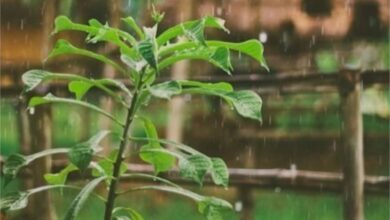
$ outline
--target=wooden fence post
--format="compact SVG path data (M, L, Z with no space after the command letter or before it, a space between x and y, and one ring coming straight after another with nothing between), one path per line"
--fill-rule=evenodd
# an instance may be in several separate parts
M362 87L359 73L351 71L342 71L340 77L341 113L342 118L341 135L343 146L343 191L344 213L344 220L364 220L364 203L363 199L364 179L364 169L363 146L363 138L362 115L360 107L360 100Z

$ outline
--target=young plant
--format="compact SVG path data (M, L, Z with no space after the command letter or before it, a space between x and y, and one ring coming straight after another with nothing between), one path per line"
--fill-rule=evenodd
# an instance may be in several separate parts
M99 155L101 149L99 144L111 131L101 131L86 141L69 148L56 148L26 156L18 154L9 156L3 168L3 174L5 185L14 179L20 169L36 159L55 154L68 154L69 164L60 172L43 176L50 185L6 195L1 200L1 211L21 209L27 206L27 199L32 194L55 188L64 188L79 189L79 187L65 184L68 174L78 170L82 172L91 167L94 179L84 186L71 204L65 216L66 220L75 219L87 198L101 182L108 183L108 191L105 200L104 220L119 219L143 219L139 213L130 207L115 207L115 201L118 196L140 190L158 190L178 194L193 199L198 205L198 211L210 220L222 219L223 211L232 207L230 203L218 198L200 195L179 186L166 179L157 176L160 172L165 172L177 167L181 176L186 179L194 181L201 185L206 174L209 173L213 182L224 187L228 186L229 173L224 161L219 158L212 158L186 145L159 138L155 127L150 119L140 114L151 98L169 99L182 94L194 94L218 96L240 115L248 119L261 120L261 108L262 102L259 96L252 91L235 91L231 85L225 82L209 83L187 80L175 80L157 83L156 79L162 71L178 61L192 59L204 60L223 70L230 75L232 70L230 59L230 50L250 56L266 68L262 44L257 40L253 40L237 43L205 39L204 28L214 28L229 32L225 27L222 19L208 16L201 19L182 23L167 29L157 36L158 24L163 15L154 13L156 24L152 27L139 27L132 17L123 18L123 22L131 28L135 34L111 27L94 19L90 20L88 25L75 23L65 16L61 16L56 19L54 33L71 30L87 33L86 41L93 44L100 42L115 44L119 48L121 63L104 55L76 47L66 40L59 40L47 58L68 54L80 55L95 59L112 66L132 83L129 87L117 80L108 78L94 79L75 74L49 72L45 70L31 70L23 74L22 78L28 93L45 81L58 80L68 81L68 90L76 96L72 98L58 97L52 94L41 97L34 97L29 100L28 108L51 103L64 103L81 106L97 112L107 117L122 128L120 143L119 147L111 149L110 155ZM92 88L100 89L125 109L127 113L125 118L119 118L88 102L83 98ZM155 174L128 172L125 158L135 155L124 155L130 142L145 144L136 152L140 159L154 166ZM118 185L122 178L141 178L154 180L161 183L132 188L119 192ZM143 124L146 137L133 137L128 131L135 119ZM174 42L177 37L182 37L186 40Z

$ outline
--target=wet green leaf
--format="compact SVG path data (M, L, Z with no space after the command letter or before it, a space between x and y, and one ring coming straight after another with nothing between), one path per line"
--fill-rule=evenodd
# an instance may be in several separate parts
M255 92L247 90L242 90L244 91L230 92L222 95L223 98L231 102L233 105L238 114L246 118L252 119L256 120L261 121L262 116L261 115L262 100L261 99Z
M68 87L70 92L71 92L75 93L76 97L77 100L81 100L84 96L93 86L93 84L89 82L83 81L73 81L69 83Z
M44 175L44 178L48 184L53 185L64 185L66 182L68 175L72 172L78 170L78 169L75 165L71 164L70 164L67 166L58 173L49 173Z
M135 210L130 208L120 207L116 207L113 211L113 212L112 216L114 220L142 220L144 219L140 213Z
M218 198L212 197L205 197L199 202L198 203L198 211L204 215L208 220L223 220L223 213L227 211L232 209L232 205L226 201Z
M13 154L9 156L6 161L3 168L3 174L10 177L12 179L14 178L20 169L24 166L28 164L28 160L25 157L25 156L18 154Z
M103 55L87 50L75 47L69 42L65 40L61 39L62 40L58 40L53 49L48 56L47 60L48 59L61 55L68 54L73 54L80 55L95 59L102 62L112 66L123 73L127 72L118 64Z
M100 182L107 178L108 177L103 176L95 179L89 182L80 192L72 202L67 212L66 213L64 220L74 220L77 216L84 204L87 199L92 192Z
M109 131L103 130L98 133L89 139L88 141L80 143L76 145L71 148L68 155L70 160L76 167L82 171L86 170L86 169L89 165L92 159L94 153L98 151L99 149L99 144L104 137L109 133Z
M213 181L216 185L221 185L225 187L229 186L228 185L229 179L229 174L228 169L225 163L222 159L218 158L211 158L212 166L211 172L211 176Z
M181 88L180 84L176 81L170 81L162 83L161 83L151 86L149 90L152 95L156 97L167 99L170 99L172 96L177 95L181 93Z
M203 155L192 155L185 157L181 158L178 165L179 167L180 176L187 179L192 180L196 182L201 185L202 185L203 181L203 179L208 170L212 167L212 164L209 158Z
M12 210L10 211L22 209L26 207L28 203L28 198L29 194L26 192L15 192L4 195L0 199L0 209L1 211L5 211Z
M43 97L34 97L30 99L29 104L29 108L44 104L53 103L64 103L82 106L95 111L103 115L104 115L120 125L124 125L122 123L112 115L99 108L98 107L87 102L72 99L56 97L50 93Z
M159 70L166 68L179 61L184 60L194 59L199 60L203 60L208 62L223 70L227 73L230 74L232 67L230 60L229 50L225 47L204 47L200 48L198 47L192 49L184 50L177 52L166 58L161 61L158 66Z
M225 21L222 19L210 16L207 16L199 20L185 22L172 27L163 32L157 39L157 42L160 47L172 39L184 34L185 34L185 29L189 28L197 22L202 21L200 22L204 24L203 28L208 27L210 27L224 30L224 31L228 32L224 25Z

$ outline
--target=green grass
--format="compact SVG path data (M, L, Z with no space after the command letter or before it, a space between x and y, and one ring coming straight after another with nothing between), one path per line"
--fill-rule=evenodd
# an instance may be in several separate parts
M342 200L340 195L333 193L308 193L296 191L287 191L277 192L270 190L257 190L255 194L255 204L253 212L254 220L342 220ZM129 194L119 199L117 204L121 206L130 207L138 211L144 216L146 220L150 219L155 220L196 220L205 219L196 211L196 204L189 200L178 196L160 193L142 192ZM366 220L372 220L389 219L389 198L385 195L381 196L375 195L367 195L365 201L365 214ZM104 204L99 200L91 198L87 202L80 215L77 219L81 220L96 219L101 219L103 212ZM53 192L53 197L58 215L61 219L66 211L72 199L76 195L76 191L64 190L63 195L59 191ZM224 220L238 220L241 212L231 212L226 214Z

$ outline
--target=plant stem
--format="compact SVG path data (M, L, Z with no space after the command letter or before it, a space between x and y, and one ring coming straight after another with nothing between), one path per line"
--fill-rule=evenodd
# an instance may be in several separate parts
M127 138L130 126L134 118L136 110L136 104L138 100L139 89L141 88L142 84L142 79L140 79L137 85L129 108L127 113L126 120L119 148L119 150L113 169L113 178L111 179L105 210L104 220L111 220L112 213L114 206L116 195L116 190L119 179L120 171L120 166L124 159L123 154L125 148L128 142L128 138Z

